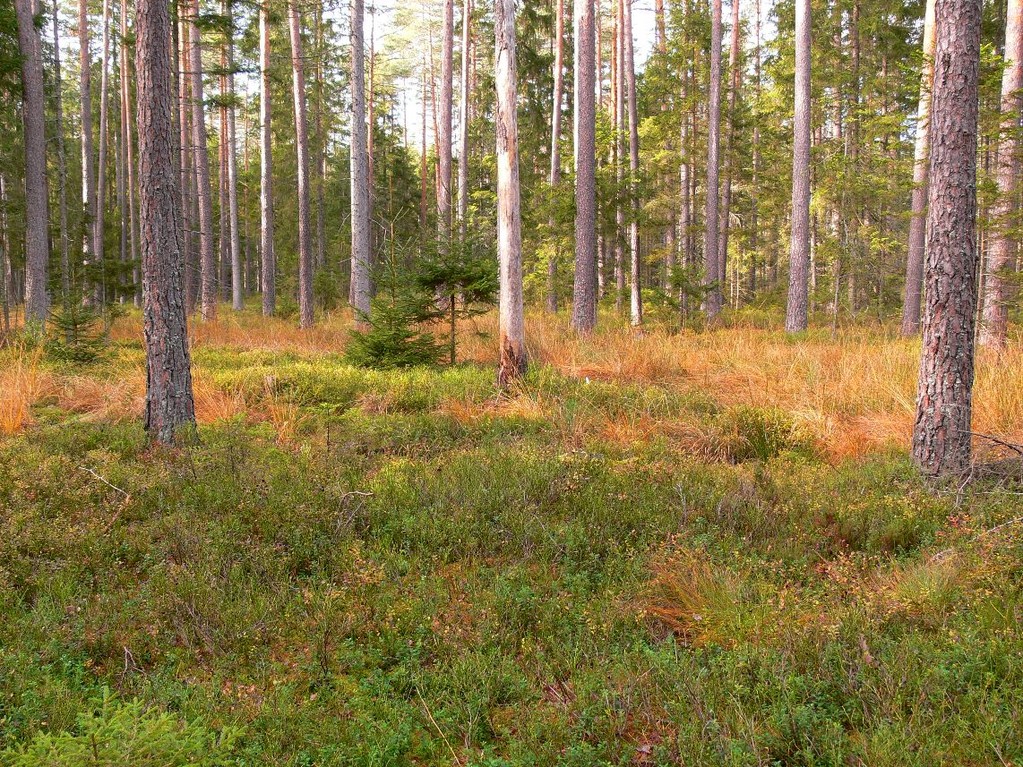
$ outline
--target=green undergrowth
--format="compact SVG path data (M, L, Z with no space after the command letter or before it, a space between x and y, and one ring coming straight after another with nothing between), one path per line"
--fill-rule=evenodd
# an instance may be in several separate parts
M541 368L519 390L498 401L491 371L469 366L374 373L349 367L338 358L201 349L195 363L220 385L254 403L269 395L298 407L304 426L285 440L268 424L241 417L200 428L198 444L174 450L150 449L136 423L91 423L46 405L32 430L0 442L0 766L18 765L630 765L1007 765L1023 760L1023 577L1020 529L998 526L1019 516L1018 489L977 484L962 491L926 487L899 453L830 465L782 411L722 408L704 394L569 380ZM606 441L598 425L642 417L691 423L719 445L712 459L683 450L666 434L632 444Z

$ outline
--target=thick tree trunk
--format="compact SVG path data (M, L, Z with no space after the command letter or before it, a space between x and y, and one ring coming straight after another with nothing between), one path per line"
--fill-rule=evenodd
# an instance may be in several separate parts
M935 0L926 0L923 40L923 58L914 150L913 189L911 203L911 214L901 331L904 336L916 335L920 328L921 292L923 273L926 217L928 158L930 127L930 110L933 69Z
M573 328L582 333L590 332L596 324L596 192L595 169L595 109L594 0L576 0L574 14L575 25L574 142L576 181L575 252L575 269L573 295Z
M724 161L725 165L721 203L719 251L718 256L718 274L723 284L728 273L728 250L730 231L730 221L733 174L735 169L734 154L735 117L737 97L740 84L739 54L740 48L740 0L732 0L732 14L730 36L729 63L729 73L730 77L727 107L728 111L725 138Z
M931 143L929 155L929 182L922 351L912 452L915 463L927 474L940 475L960 474L969 468L971 460L971 428L977 260L976 231L976 168L981 11L981 0L936 0L936 45L931 111Z
M797 332L807 329L808 315L808 283L810 263L810 238L809 215L810 191L810 63L811 39L810 0L796 0L795 44L796 48L793 156L793 178L791 232L790 276L786 312L786 332Z
M196 178L200 253L201 294L200 303L201 313L203 321L213 321L216 317L218 296L217 291L217 277L211 183L204 105L201 51L201 37L198 24L200 9L198 0L190 0L189 10L190 20L189 60L192 107L191 113L192 133L193 166Z
M313 322L312 253L311 249L308 138L305 92L305 83L302 53L301 20L294 0L289 0L288 8L292 50L293 89L298 177L299 304L300 327L309 328Z
M629 239L631 279L630 284L630 320L633 327L641 326L643 320L642 309L640 250L639 231L639 201L637 187L639 164L638 108L637 101L632 20L632 0L623 0L624 76L627 84L630 172L629 186L630 214Z
M184 263L178 245L173 128L171 114L173 99L170 46L171 26L168 3L157 0L137 0L137 89L140 163L139 168L144 331L146 351L146 400L144 425L151 438L160 443L171 444L183 428L194 426L195 421L183 280Z
M78 22L80 65L80 100L82 203L83 207L82 226L82 261L87 270L94 267L95 253L96 212L95 171L93 152L92 106L91 95L91 62L88 17L88 5L86 0L79 0L79 13ZM89 296L88 286L84 295ZM86 286L89 280L87 275Z
M49 248L48 226L49 214L46 172L45 99L40 33L35 25L32 0L17 0L15 4L20 52L22 57L22 115L24 131L26 224L25 229L25 321L45 325L49 306L47 275Z
M352 0L351 39L352 75L351 200L351 221L352 253L351 280L349 301L356 312L358 321L370 312L370 241L368 155L366 125L363 27L364 23L364 0Z
M261 215L261 260L262 308L264 316L272 316L276 310L276 255L274 247L274 214L272 180L272 140L271 121L270 42L268 0L264 0L260 6L260 102L261 118L260 132L261 150L260 155L261 189L260 203Z
M1023 2L1019 0L1008 0L1004 60L1006 64L1003 74L1001 96L1002 125L997 154L997 172L998 194L992 213L994 225L984 286L983 317L979 339L983 346L1004 347L1007 341L1009 305L1015 294L1013 282L1009 276L1015 265L1018 240L1010 232L1017 210L1017 191L1019 179L1019 158L1020 92L1023 87Z
M551 135L551 158L549 180L552 194L556 195L561 182L561 158L560 143L562 127L562 113L564 82L564 43L565 25L564 12L565 0L556 0L556 17L554 46L555 54L553 69L553 85ZM548 312L556 313L558 309L557 290L557 273L559 252L550 254L548 265L546 293L546 308ZM556 223L552 213L548 220L549 229L554 237ZM560 238L555 239L560 243Z
M523 302L520 199L517 134L517 97L516 52L514 0L495 0L496 74L497 103L496 108L498 218L498 247L500 271L499 321L500 359L498 371L498 385L503 388L526 372L526 359Z
M718 244L719 232L719 191L720 107L722 25L721 0L712 0L712 13L710 79L708 113L708 150L704 250L704 285L707 290L704 305L708 320L712 321L716 319L721 310L722 298L720 283Z

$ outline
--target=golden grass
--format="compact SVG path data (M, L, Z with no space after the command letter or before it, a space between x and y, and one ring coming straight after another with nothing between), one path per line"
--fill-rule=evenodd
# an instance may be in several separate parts
M574 335L564 314L554 318L535 312L527 316L527 346L531 359L572 377L663 387L671 391L700 393L723 405L781 408L835 460L891 447L908 448L914 414L919 344L878 328L852 327L837 331L817 330L796 339L778 331L744 326L670 334L654 327L639 335L612 317L602 317L599 329L588 338ZM49 386L56 385L61 406L99 418L123 418L141 413L142 370L101 383L82 375L54 383L52 374L40 372L39 359L16 351L0 379L0 429L10 434L30 420L29 408ZM262 317L253 312L234 314L223 307L217 322L190 322L193 347L251 349L314 355L343 352L351 325L350 311L339 311L321 318L312 330L299 330L294 321ZM978 355L974 401L974 430L1023 443L1023 402L1016 383L1023 378L1023 347L1017 335L1000 355L983 349ZM573 432L585 431L622 444L662 436L694 454L715 458L714 439L703 426L646 411L639 403L634 414L612 416L601 422L572 423ZM198 419L205 423L241 415L271 421L291 433L298 416L279 402L246 403L239 392L223 391L198 368L195 374ZM472 420L497 414L557 419L561 405L526 389L504 402L480 405L445 401L442 409L460 419ZM496 312L459 323L459 359L485 365L495 364ZM139 340L142 320L133 314L119 319L111 330L114 340ZM366 395L360 404L367 412L385 412L390 405L384 392L378 397Z
M31 406L48 391L52 383L50 376L40 368L40 360L41 354L37 351L28 352L22 349L14 349L0 371L0 434L7 435L16 433L32 422Z

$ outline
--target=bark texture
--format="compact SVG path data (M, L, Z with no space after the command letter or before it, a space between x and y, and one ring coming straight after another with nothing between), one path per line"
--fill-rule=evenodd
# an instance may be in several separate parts
M293 91L296 138L298 189L299 305L300 328L309 328L313 322L313 271L310 220L309 153L304 68L302 54L301 19L294 0L290 0L288 7L292 53Z
M168 4L159 0L137 0L137 88L139 139L139 179L143 289L143 306L147 385L144 425L151 438L163 444L172 443L181 429L195 424L194 407L184 298L183 261L179 247L176 214L176 166L173 156L174 145L172 111L173 93L171 73L171 24Z
M556 193L561 181L561 158L560 143L562 128L562 110L564 83L564 41L565 25L564 12L565 0L556 0L555 42L554 40L555 56L553 67L553 102L551 125L551 158L549 180L552 193ZM546 310L554 314L558 309L557 282L558 254L554 252L549 259L548 266L546 294ZM548 219L549 230L554 233L555 223L553 215Z
M641 326L643 320L642 311L640 247L639 232L639 200L637 188L637 182L639 171L639 149L638 116L632 19L632 0L623 0L624 75L627 86L627 98L629 137L629 165L630 171L628 188L630 205L629 242L630 260L630 322L633 327Z
M810 257L810 123L810 76L811 31L810 0L796 0L795 53L795 86L793 154L793 178L791 228L790 274L786 311L786 332L797 332L807 329L808 315Z
M349 300L357 314L368 315L370 308L370 239L368 158L365 95L364 50L364 0L352 0L351 13L352 99L351 175L351 225L352 247L351 279Z
M49 222L46 171L45 98L40 34L35 25L32 0L16 0L15 9L17 18L19 47L22 57L22 92L24 135L26 208L25 249L25 318L29 321L45 324L49 305L47 274L49 252L48 229Z
M929 159L929 184L922 352L912 450L914 461L926 474L955 475L969 469L971 458L971 429L977 260L976 229L976 167L981 10L981 0L936 0L936 45L931 117L932 126Z
M921 293L923 274L926 220L931 94L933 74L935 0L927 0L925 13L923 39L923 58L914 150L914 167L911 212L901 331L904 336L916 335L920 329Z
M500 357L498 372L498 385L503 388L526 372L526 357L523 306L521 224L518 155L516 49L514 0L495 0L496 99L496 132L498 211L498 247L500 276L499 321Z
M596 323L596 191L595 168L595 68L594 0L576 0L574 14L575 25L574 142L576 181L575 247L575 268L573 292L573 313L572 324L575 330L584 333L591 331Z
M441 75L438 145L438 228L442 248L449 241L451 230L451 208L453 97L453 18L454 0L443 0L443 17L441 61Z
M707 292L704 301L705 310L709 320L714 320L720 312L722 301L720 282L718 246L719 230L719 201L720 99L721 77L722 9L721 0L712 0L712 12L708 117L708 149L706 202L704 244L704 285Z
M204 322L216 319L217 303L217 277L211 181L204 107L201 43L198 21L200 10L198 0L191 0L189 7L190 20L189 29L189 75L192 100L191 114L193 170L196 175L199 231L201 296L200 301L201 315Z
M460 239L465 242L467 234L468 202L469 188L468 177L469 155L469 138L471 91L470 82L470 61L472 0L463 0L461 67L460 138L460 145L458 171L458 218Z
M262 308L264 316L272 316L276 309L276 255L274 247L274 217L272 171L271 92L270 75L270 58L271 50L269 33L268 0L263 0L259 10L260 42L260 158L261 262Z

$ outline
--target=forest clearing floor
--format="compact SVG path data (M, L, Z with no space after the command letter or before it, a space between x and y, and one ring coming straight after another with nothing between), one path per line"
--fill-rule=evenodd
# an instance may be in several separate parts
M339 314L304 332L285 321L224 313L221 322L191 324L199 439L170 451L148 447L142 430L143 358L138 314L118 319L106 358L85 368L54 364L26 346L0 350L0 756L2 767L102 765L806 765L1021 765L1023 756L1023 476L935 486L923 482L908 460L919 346L882 326L816 330L796 338L750 326L671 335L652 329L640 337L608 318L592 338L576 339L563 319L531 314L526 324L532 370L515 392L495 392L493 316L463 325L459 364L449 368L373 371L349 367L341 357L351 319ZM1023 349L1017 329L1008 351L978 359L975 430L1011 443L1023 442ZM1006 458L993 441L977 437L984 458Z

